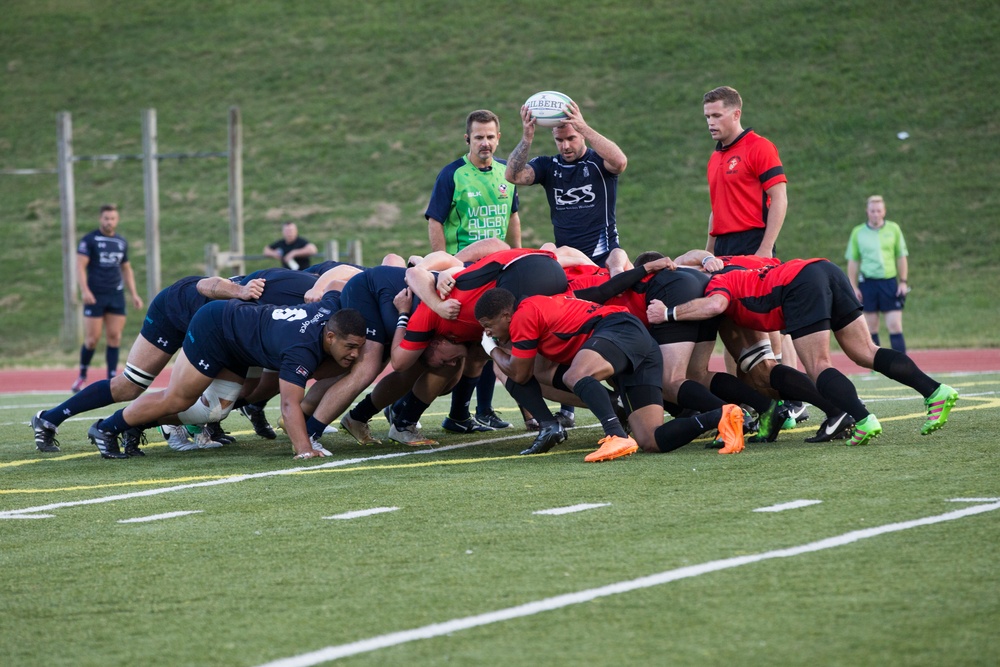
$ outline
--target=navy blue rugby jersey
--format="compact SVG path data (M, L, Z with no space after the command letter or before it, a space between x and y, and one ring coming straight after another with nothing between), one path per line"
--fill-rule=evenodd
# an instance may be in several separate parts
M269 268L256 271L240 279L240 285L246 285L252 280L258 278L265 279L264 291L258 300L259 304L280 305L292 305L304 303L304 294L314 286L319 276L303 271L295 271L283 268Z
M579 160L569 163L565 162L561 155L536 157L528 163L535 173L535 183L540 184L544 187L549 204L556 246L572 246L593 258L605 255L620 245L616 223L616 202L618 175L610 172L605 168L603 159L590 147L584 154Z
M340 309L340 292L328 292L325 298L317 303L288 306L263 305L232 299L227 302L223 320L223 333L225 338L233 343L228 352L247 365L279 370L279 379L304 387L307 381L327 356L323 343L324 326L331 316Z
M89 262L87 268L87 284L91 292L104 294L122 290L123 286L121 270L121 264L128 261L127 252L128 243L121 235L116 233L112 236L106 236L98 228L85 235L78 244L77 254L89 257Z

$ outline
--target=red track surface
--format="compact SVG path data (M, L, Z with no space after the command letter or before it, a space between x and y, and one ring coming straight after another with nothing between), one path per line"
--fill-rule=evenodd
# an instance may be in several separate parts
M928 374L951 372L1000 372L1000 348L987 349L962 349L916 350L909 352L909 356ZM0 393L10 393L36 391L67 391L76 377L76 369L13 369L0 371ZM835 366L848 375L861 374L870 372L855 365L841 353L833 353ZM153 388L164 388L169 380L169 368L154 381ZM89 375L93 382L101 379L103 368L94 366ZM722 357L714 357L711 366L712 370L723 370Z

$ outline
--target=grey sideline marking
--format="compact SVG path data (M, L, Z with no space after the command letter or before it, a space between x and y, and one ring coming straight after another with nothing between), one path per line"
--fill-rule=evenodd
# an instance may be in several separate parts
M821 500L805 500L803 499L775 505L754 509L753 512L777 512L804 507L821 503Z
M358 510L330 516L322 517L323 519L346 520L396 511L401 508L395 507L381 507L379 508L373 508L365 510Z
M974 506L938 515L850 532L798 546L749 555L718 560L680 568L587 590L561 595L495 611L377 636L346 644L331 646L307 653L266 663L259 667L309 667L341 658L365 653L418 640L439 637L459 631L546 612L605 597L647 588L701 575L777 558L786 558L847 545L865 539L918 527L950 521L1000 509L1000 502Z
M536 511L532 514L539 515L560 515L578 512L611 505L608 503L596 503L586 504L587 503L570 506Z
M149 522L158 520L178 517L203 512L201 509L196 511L178 511L142 517L118 520L118 523L123 524Z

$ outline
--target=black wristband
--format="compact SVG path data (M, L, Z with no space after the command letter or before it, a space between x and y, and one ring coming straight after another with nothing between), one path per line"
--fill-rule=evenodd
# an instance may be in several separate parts
M672 322L676 321L675 312L675 307L668 307L665 312L666 322Z

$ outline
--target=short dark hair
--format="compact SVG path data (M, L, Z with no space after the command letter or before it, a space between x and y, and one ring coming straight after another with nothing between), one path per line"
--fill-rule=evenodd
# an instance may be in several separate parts
M117 212L118 208L117 204L109 203L101 205L99 212L99 216L108 211L113 211Z
M720 86L706 93L703 98L703 103L707 104L718 101L722 101L725 107L741 109L743 102L741 96L734 88L727 86Z
M326 324L325 331L332 332L339 338L350 336L366 337L367 327L365 319L359 311L351 308L346 308L340 310L333 314Z
M495 122L497 129L499 133L500 123L498 116L492 111L484 109L480 109L472 112L468 115L466 125L466 135L470 134L472 125L474 122L483 123Z
M493 319L506 311L513 312L515 307L515 298L513 293L506 289L502 288L492 288L484 293L476 303L474 313L477 320L484 319Z
M635 258L634 265L637 267L656 260L664 258L663 254L656 251L646 251L641 253Z

